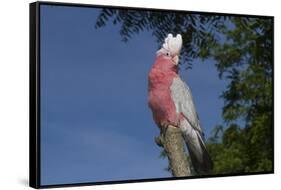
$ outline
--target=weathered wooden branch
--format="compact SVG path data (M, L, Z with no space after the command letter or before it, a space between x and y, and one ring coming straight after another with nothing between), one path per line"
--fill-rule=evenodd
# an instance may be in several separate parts
M163 147L167 154L169 162L169 166L172 172L172 175L175 177L190 176L191 174L190 167L185 154L184 143L184 142L180 129L171 125L169 125L166 129L161 131L160 136L155 138L155 141L158 146Z

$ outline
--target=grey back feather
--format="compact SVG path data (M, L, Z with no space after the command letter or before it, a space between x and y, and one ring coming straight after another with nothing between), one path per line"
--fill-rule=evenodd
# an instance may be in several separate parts
M180 114L182 112L191 126L195 129L202 133L199 120L198 115L196 111L191 92L187 84L183 81L182 81L180 77L175 77L173 80L171 87L170 87L172 99L175 104L176 110L177 113Z

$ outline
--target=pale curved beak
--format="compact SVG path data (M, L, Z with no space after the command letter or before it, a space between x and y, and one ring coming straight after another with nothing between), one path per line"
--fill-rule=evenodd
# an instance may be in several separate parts
M176 65L178 65L179 60L179 56L177 55L175 55L172 59L173 63Z

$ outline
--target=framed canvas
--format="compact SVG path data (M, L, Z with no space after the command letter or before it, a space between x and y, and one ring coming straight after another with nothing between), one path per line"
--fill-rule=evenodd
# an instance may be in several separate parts
M30 5L30 186L37 188L137 182L261 174L269 174L274 172L274 49L274 18L270 16L249 15L173 10L46 2L35 2Z

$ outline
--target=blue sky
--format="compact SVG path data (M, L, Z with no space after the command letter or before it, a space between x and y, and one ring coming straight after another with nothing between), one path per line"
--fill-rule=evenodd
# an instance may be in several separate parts
M98 29L93 28L100 9L90 8L53 6L41 5L41 12L41 100L41 185L90 182L171 177L164 169L168 164L167 160L159 159L160 149L154 142L154 137L160 133L153 121L151 112L147 105L147 75L155 59L155 54L158 46L155 39L150 32L141 32L126 43L121 42L118 26L113 26L109 24L105 27ZM209 60L203 63L196 59L192 70L181 70L181 75L191 88L201 123L207 137L214 126L222 123L221 117L222 99L218 98L227 83L218 79L218 75L213 63Z

